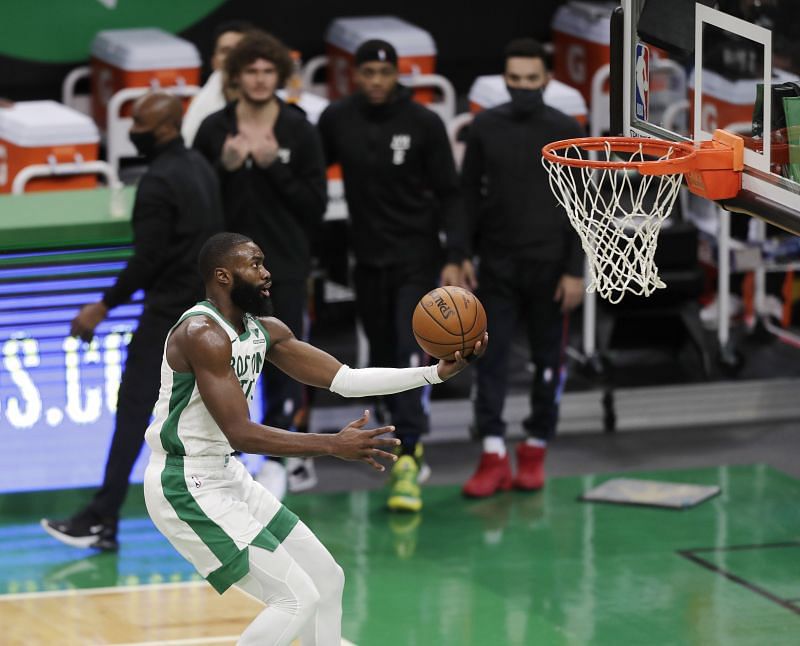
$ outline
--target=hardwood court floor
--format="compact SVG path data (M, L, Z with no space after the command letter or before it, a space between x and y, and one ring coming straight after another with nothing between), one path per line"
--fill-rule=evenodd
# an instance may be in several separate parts
M744 466L624 474L631 477L720 485L723 494L687 511L579 503L578 494L611 476L555 477L541 494L508 493L483 501L465 501L454 486L427 487L425 508L420 515L396 516L383 511L383 491L295 496L286 503L311 525L346 570L343 634L358 646L688 644L746 646L797 644L800 618L800 481L765 466ZM33 522L45 505L85 496L85 492L0 497L0 644L158 643L211 644L214 636L235 637L258 606L237 592L219 598L203 584L192 582L194 574L141 515L140 488L134 488L128 519L121 528L121 553L93 555L63 547L45 536ZM81 590L125 586L118 590L84 594Z

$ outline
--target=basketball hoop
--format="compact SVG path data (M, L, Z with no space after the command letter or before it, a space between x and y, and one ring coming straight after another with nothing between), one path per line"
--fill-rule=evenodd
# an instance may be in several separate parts
M734 197L740 190L743 159L743 140L725 131L717 131L712 141L704 142L698 147L688 143L625 137L582 138L553 142L542 149L542 162L548 173L551 188L557 200L566 210L573 227L577 232L592 269L592 276L586 291L596 292L612 303L618 303L627 292L646 297L666 285L660 280L654 259L661 225L670 213L685 175L690 190L706 198L716 200Z

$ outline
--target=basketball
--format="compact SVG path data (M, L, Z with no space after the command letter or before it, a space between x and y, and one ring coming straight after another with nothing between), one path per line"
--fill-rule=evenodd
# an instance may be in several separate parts
M421 348L429 355L438 359L453 360L455 351L460 351L465 358L472 354L475 343L482 338L487 326L486 314L480 301L469 291L459 287L448 286L434 289L421 298L415 309L412 320L412 328L416 339Z

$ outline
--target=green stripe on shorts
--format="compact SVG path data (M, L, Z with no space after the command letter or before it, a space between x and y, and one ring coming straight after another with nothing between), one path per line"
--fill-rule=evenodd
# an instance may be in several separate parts
M269 551L274 551L285 539L300 519L283 505L268 524L259 533L251 542L251 545L265 549Z
M221 563L221 567L210 574L207 579L220 594L236 582L249 571L247 549L240 550L232 538L217 524L205 514L188 489L182 467L166 465L161 473L161 480L164 496L177 514L178 518L188 524L195 533Z
M239 552L237 556L231 561L221 566L216 570L210 573L206 578L209 583L219 594L223 594L228 588L249 573L249 553L247 547Z
M270 533L267 527L263 527L261 531L254 537L250 543L252 545L266 550L272 552L274 552L280 544L276 537Z
M299 520L298 516L282 505L280 509L270 521L266 528L281 544L295 526Z

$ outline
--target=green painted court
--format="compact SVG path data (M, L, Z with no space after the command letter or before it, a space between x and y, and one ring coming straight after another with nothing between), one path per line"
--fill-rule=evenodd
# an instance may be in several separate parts
M578 502L578 496L610 475L554 478L540 495L511 493L480 501L466 501L455 486L427 487L425 509L418 516L391 515L383 510L383 491L293 496L286 501L316 532L345 569L344 636L359 646L464 645L658 644L795 645L800 634L800 482L770 467L758 465L624 474L629 477L721 486L722 494L686 511ZM121 529L122 549L118 555L76 551L56 544L38 528L38 518L53 509L75 508L86 491L68 491L0 496L0 594L33 600L43 592L63 589L150 585L194 580L196 575L149 523L139 487L134 488Z

